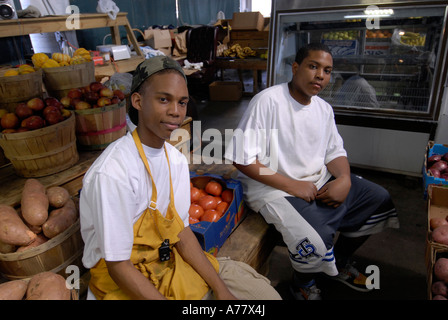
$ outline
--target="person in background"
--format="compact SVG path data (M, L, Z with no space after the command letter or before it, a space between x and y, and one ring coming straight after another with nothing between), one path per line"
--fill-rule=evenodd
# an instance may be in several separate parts
M350 76L346 79L340 89L336 92L335 99L335 103L339 105L346 106L359 107L378 108L380 107L379 103L377 99L376 92L373 86L369 84L367 80L359 75L358 74Z
M225 159L232 161L239 170L238 178L242 181L245 199L249 207L260 213L269 224L273 224L281 234L287 247L294 272L291 291L296 299L321 299L321 292L316 283L316 275L322 273L359 291L369 291L370 287L366 277L354 267L350 258L371 234L377 233L388 227L399 228L398 217L393 203L386 189L351 173L343 141L337 130L332 107L317 95L329 83L333 65L332 55L328 47L319 43L312 43L299 49L292 65L292 80L266 89L254 96L226 148ZM333 243L339 231L336 244Z
M83 259L84 266L90 269L90 279L87 298L100 300L119 299L227 299L281 299L266 277L260 275L247 265L228 259L218 259L203 251L196 237L189 226L190 186L189 168L186 158L175 147L165 142L174 130L180 127L185 117L189 97L185 75L177 62L166 56L156 56L141 63L134 72L130 97L132 104L128 115L137 125L136 129L109 145L92 165L84 177L80 200L81 233L85 244Z

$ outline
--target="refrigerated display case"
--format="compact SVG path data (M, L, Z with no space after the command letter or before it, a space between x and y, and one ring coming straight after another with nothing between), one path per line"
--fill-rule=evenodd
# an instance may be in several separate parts
M268 86L289 81L292 76L291 67L298 49L308 42L320 42L329 46L333 56L333 69L330 83L319 95L333 106L337 123L352 164L413 175L420 175L425 147L430 139L434 139L441 114L447 107L443 95L446 84L447 70L447 1L389 1L385 2L365 1L332 1L310 0L272 0L268 69Z

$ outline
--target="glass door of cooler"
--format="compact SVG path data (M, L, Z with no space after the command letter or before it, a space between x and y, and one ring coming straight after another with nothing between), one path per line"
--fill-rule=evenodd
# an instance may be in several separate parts
M298 48L309 42L320 42L328 45L333 54L334 68L330 83L319 95L333 106L336 112L371 114L434 120L437 107L437 93L447 74L443 65L446 53L446 39L445 24L446 6L427 6L415 7L393 7L380 17L368 20L364 9L342 10L335 9L331 10L324 8L318 11L290 11L277 13L275 26L270 28L274 33L270 50L272 56L269 79L270 85L289 81L292 77L291 66Z

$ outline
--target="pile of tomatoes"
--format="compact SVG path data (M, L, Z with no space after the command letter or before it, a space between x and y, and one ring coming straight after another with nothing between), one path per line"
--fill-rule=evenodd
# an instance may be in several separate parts
M190 184L191 204L189 210L189 219L190 225L202 221L216 222L224 215L233 199L233 189L224 188L217 180L210 180L203 189L196 187L191 182Z

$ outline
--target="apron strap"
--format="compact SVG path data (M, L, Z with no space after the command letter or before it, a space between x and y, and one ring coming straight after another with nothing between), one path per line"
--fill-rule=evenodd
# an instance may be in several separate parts
M145 154L143 150L142 144L139 137L136 128L132 133L134 140L140 155L147 170L150 176L152 185L152 192L150 205L149 207L153 210L157 209L156 208L157 198L157 193L156 186L149 167L149 163L148 162ZM169 161L168 164L169 166Z

